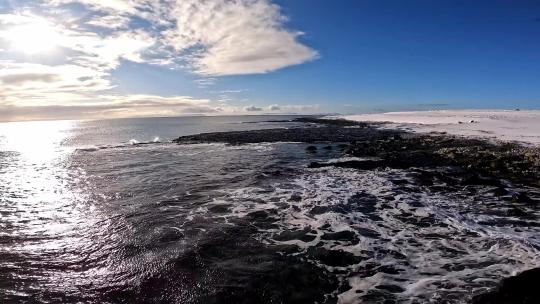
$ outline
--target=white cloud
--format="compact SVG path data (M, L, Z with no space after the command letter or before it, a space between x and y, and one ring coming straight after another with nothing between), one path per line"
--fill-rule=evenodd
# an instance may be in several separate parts
M257 107L252 105L250 106L244 107L244 110L250 112L258 111L262 111L263 109L261 107Z
M184 113L234 113L264 110L255 106L231 106L224 103L234 100L227 94L241 93L245 90L224 91L218 98L223 104L219 108L210 105L209 101L182 96L166 97L151 95L116 94L111 76L124 60L164 66L174 69L187 69L201 76L195 82L201 89L213 85L218 76L265 73L318 58L317 52L299 42L300 32L285 28L286 19L278 7L269 0L113 0L108 1L90 0L43 0L46 5L26 5L0 15L0 49L4 59L0 61L0 107L3 112L0 119L10 113L18 117L25 116L16 109L47 112L46 107L75 116L76 109L82 110L81 115L119 115L124 109L127 115L150 115L151 111L165 115ZM82 12L69 13L73 8L64 4L81 3L86 9ZM39 61L48 56L62 58L58 61ZM32 56L32 61L24 61L21 52ZM133 22L136 18L143 22ZM241 103L248 100L235 100Z
M130 20L130 18L126 16L118 15L107 15L103 16L97 16L86 22L86 24L98 27L112 29L124 29L128 27Z
M151 95L114 95L88 96L80 95L78 102L74 102L70 104L56 105L2 105L0 102L0 121L36 120L51 119L67 119L102 118L137 117L138 116L171 116L195 114L219 114L223 109L211 106L208 99L196 99L184 96L175 96L167 97Z
M66 63L53 65L36 63L20 62L14 59L0 61L0 83L3 87L0 91L0 102L12 105L40 106L49 105L63 105L95 97L102 92L113 89L110 79L110 73L119 66L121 60L130 60L136 62L143 62L142 53L155 42L147 33L138 30L115 33L107 37L103 37L96 33L76 28L74 29L56 20L49 19L29 13L24 13L0 14L0 36L10 51L15 52L17 47L23 46L32 50L38 50L42 52L35 55L41 55L51 52L50 48L55 48L57 52L69 52L70 56L63 57ZM26 31L33 28L39 28L39 31ZM47 49L42 48L42 44L47 44ZM46 35L45 39L39 35Z
M109 15L95 17L86 23L98 26L116 29L126 26L130 16L136 16L154 24L152 36L160 41L155 48L160 48L159 52L164 58L152 62L170 64L171 60L179 63L186 62L194 72L208 76L215 76L265 73L293 65L301 64L319 57L318 52L297 41L302 32L287 29L284 24L286 20L279 7L268 0L171 0L160 1L140 0L119 1L77 0L50 0L49 3L57 5L76 2L86 5L88 9Z
M86 96L112 88L111 84L105 77L106 73L82 66L70 64L53 66L29 63L17 63L6 61L0 61L0 84L2 88L0 91L0 102L7 104L41 105L60 104L67 102L74 102L81 100L80 96Z
M195 47L201 48L193 57L192 62L194 69L199 73L209 75L231 75L264 73L293 65L300 64L318 57L317 52L305 46L297 41L301 33L285 29L283 23L285 18L281 15L279 7L265 0L239 0L235 1L219 0L178 0L173 9L173 15L176 21L176 27L165 32L166 43L170 44L179 52Z
M85 5L91 8L99 11L132 14L136 13L137 9L137 3L143 1L125 0L50 0L48 4L57 5L71 3L80 3Z
M285 114L297 114L302 113L306 114L310 113L312 114L321 112L320 111L320 106L318 105L311 105L308 104L304 105L272 105L268 106L268 110L274 112Z

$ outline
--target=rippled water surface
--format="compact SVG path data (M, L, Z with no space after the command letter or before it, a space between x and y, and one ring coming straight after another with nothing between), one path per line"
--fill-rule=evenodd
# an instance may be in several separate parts
M310 154L305 152L306 145L295 143L256 144L233 146L218 144L175 145L168 141L174 137L202 132L299 126L292 123L268 121L268 117L223 117L219 118L177 118L11 123L0 124L0 297L4 302L81 303L280 303L426 303L462 303L474 294L493 286L503 277L540 265L540 226L537 206L517 205L488 186L449 187L444 179L433 178L433 183L426 183L417 177L427 173L422 169L365 171L333 168L307 169L311 161L333 161L343 156L337 146ZM455 168L436 168L449 177ZM519 189L537 197L537 189ZM291 117L273 117L272 120L286 120Z

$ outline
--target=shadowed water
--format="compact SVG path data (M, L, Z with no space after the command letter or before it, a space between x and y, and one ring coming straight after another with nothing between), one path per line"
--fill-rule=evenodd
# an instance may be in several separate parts
M105 121L12 123L0 125L0 295L6 302L173 303L259 302L314 303L406 302L460 303L512 273L540 265L540 227L537 207L515 204L486 185L449 187L442 178L429 185L419 179L419 169L366 171L334 168L307 169L311 161L331 161L343 155L338 146L312 153L305 153L306 145L295 143L253 144L234 146L219 144L176 145L167 141L180 135L223 130L240 130L299 126L293 123L268 123L269 117L217 118L136 119ZM537 189L527 189L537 199ZM451 174L452 168L438 168ZM276 121L291 117L275 117Z

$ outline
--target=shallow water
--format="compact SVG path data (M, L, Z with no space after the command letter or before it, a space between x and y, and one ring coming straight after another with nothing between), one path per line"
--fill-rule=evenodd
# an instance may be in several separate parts
M138 119L105 121L15 123L0 125L0 295L7 303L22 301L53 303L63 302L118 303L210 303L214 302L357 303L383 302L416 303L462 303L474 294L493 286L503 277L540 265L540 227L537 207L513 204L506 196L496 196L489 186L448 187L443 180L436 180L434 185L426 185L418 179L416 169L363 171L333 168L307 169L310 161L333 161L343 156L338 146L306 154L304 144L292 143L256 144L237 146L218 144L177 145L168 142L175 137L202 132L299 126L292 123L268 123L269 117L217 118ZM453 168L438 168L450 176ZM524 189L534 197L538 189ZM285 120L291 117L271 117L276 120Z

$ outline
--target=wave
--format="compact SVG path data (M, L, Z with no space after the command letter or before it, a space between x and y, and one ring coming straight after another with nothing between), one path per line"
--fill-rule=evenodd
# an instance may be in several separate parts
M310 169L300 177L268 186L230 189L226 195L213 201L213 205L226 207L230 211L224 217L231 221L235 218L266 218L275 222L275 227L260 229L260 240L264 243L299 246L305 259L337 276L345 286L335 293L341 303L392 300L405 303L450 301L465 302L468 296L495 285L502 277L540 265L540 227L522 219L509 217L506 211L515 207L513 203L493 196L487 191L472 195L465 189L449 193L441 193L416 183L410 171L393 169L368 171L334 168ZM526 212L536 219L540 215L538 210L528 208ZM200 209L204 214L213 208Z
M132 139L124 143L113 145L104 145L92 146L76 148L75 151L82 152L92 152L109 149L115 149L132 148L148 146L163 145L167 145L175 147L187 147L188 149L197 148L202 148L192 151L191 155L213 152L217 150L253 150L262 152L272 150L278 143L254 143L239 145L232 145L225 143L196 143L179 145L170 141L163 141L157 136L151 141L146 141L144 142ZM280 144L298 144L293 142L284 142Z
M170 143L170 141L164 142L161 141L160 137L156 136L150 141L140 141L136 139L130 139L129 141L122 143L118 144L106 145L97 145L77 148L74 150L78 151L85 152L90 152L102 150L107 149L124 148L141 146L148 145L157 144Z

